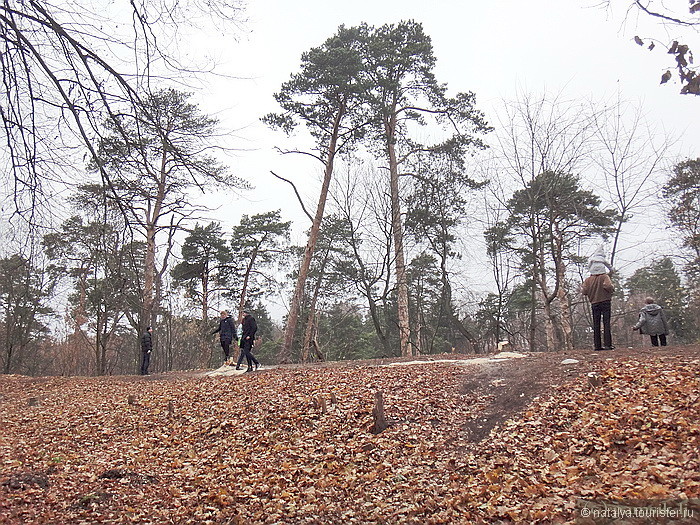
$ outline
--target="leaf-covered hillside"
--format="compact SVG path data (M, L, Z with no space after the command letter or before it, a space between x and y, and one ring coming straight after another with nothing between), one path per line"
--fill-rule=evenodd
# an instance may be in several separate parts
M436 361L413 365L383 366L373 363L271 369L235 377L174 376L93 378L54 378L0 377L0 523L529 523L573 523L577 499L700 498L700 364L698 348L676 348L656 352L647 350L574 355L542 354L479 365ZM378 434L370 432L376 390L382 391L389 428ZM565 357L577 357L579 364L561 365Z

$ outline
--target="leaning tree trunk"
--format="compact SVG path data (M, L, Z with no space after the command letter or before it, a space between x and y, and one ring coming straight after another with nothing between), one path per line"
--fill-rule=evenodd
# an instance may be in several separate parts
M256 245L253 250L243 278L243 282L241 288L241 293L239 301L237 316L237 320L240 322L245 304L250 277L253 268L256 260L259 248L259 245Z
M290 361L293 343L299 316L304 289L324 214L325 206L332 176L340 126L346 108L342 104L335 119L329 143L322 186L316 211L303 256L291 302L285 330L283 345L277 358L282 364Z
M309 351L311 347L314 332L317 324L316 319L316 308L325 270L329 256L329 250L327 250L324 255L324 259L320 267L318 280L315 285L314 291L312 295L308 313L307 323L306 323L303 341L301 349L302 362L307 362L309 358Z

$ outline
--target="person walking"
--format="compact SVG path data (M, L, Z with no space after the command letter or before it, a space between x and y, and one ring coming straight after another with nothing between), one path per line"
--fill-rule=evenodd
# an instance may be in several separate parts
M224 353L225 359L225 364L228 364L230 357L230 347L234 339L234 335L236 334L236 329L235 324L232 318L226 310L222 310L220 314L219 327L210 334L212 335L219 333L221 347Z
M248 367L246 372L250 372L253 371L253 364L256 370L261 366L259 362L252 353L252 348L254 344L255 336L257 329L257 323L254 317L247 310L243 310L241 323L242 329L240 344L241 351L237 363L236 369L240 371L243 358L245 357Z
M668 323L665 312L661 306L655 303L652 297L645 298L645 306L641 308L638 321L636 325L632 327L632 330L639 330L640 334L646 334L650 336L652 346L667 346Z
M592 274L585 280L581 291L582 295L587 296L591 304L593 323L594 351L613 350L611 330L611 301L614 290L612 281L607 273L600 274ZM603 339L601 342L601 323L602 322Z
M148 326L145 331L141 338L140 344L141 344L142 361L141 362L141 375L149 375L148 369L150 364L150 356L153 348L152 339L152 327Z

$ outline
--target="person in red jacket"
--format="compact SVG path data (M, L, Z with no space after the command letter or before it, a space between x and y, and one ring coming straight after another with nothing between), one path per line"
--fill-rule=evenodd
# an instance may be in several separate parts
M591 275L584 281L581 293L588 297L591 304L593 323L594 347L594 351L609 350L613 349L611 330L611 301L614 290L612 281L607 273ZM601 341L601 320L603 329L603 341Z

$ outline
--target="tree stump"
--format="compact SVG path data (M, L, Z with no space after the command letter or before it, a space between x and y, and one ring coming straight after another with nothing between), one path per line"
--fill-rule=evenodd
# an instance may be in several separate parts
M588 372L587 377L589 385L589 390L593 390L597 388L601 385L602 381L602 379L599 375L594 372Z
M136 400L136 396L132 394L131 394L127 396L127 401L129 405L135 405L137 404Z
M388 424L384 412L383 395L381 391L375 391L375 406L372 411L374 422L370 429L373 434L379 434L388 427Z
M321 414L325 414L327 411L327 404L325 398L321 395L312 398L312 403L315 409L320 409Z

